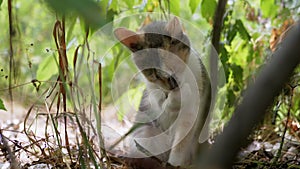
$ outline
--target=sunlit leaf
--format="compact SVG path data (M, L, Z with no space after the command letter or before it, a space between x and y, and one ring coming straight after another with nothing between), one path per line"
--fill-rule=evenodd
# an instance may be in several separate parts
M135 1L133 0L125 0L125 2L127 6L127 7L131 9L134 5Z
M189 2L189 6L191 10L192 14L194 13L198 6L200 2L200 0L190 0Z
M230 49L228 49L228 51L230 54L230 62L243 67L245 66L245 67L247 66L247 62L246 61L249 54L249 49L248 44L250 43L246 40L243 40L240 35L239 33L234 39L231 44Z
M1 98L0 100L0 110L4 110L7 111L7 109L6 109L2 100Z
M215 0L203 0L201 4L201 13L202 15L208 22L213 18L216 7L217 4Z
M49 56L43 60L39 65L37 72L36 78L41 81L49 80L51 77L52 76L58 73L58 68L56 62L55 63L54 57L50 56Z
M261 0L260 3L260 7L262 11L263 17L267 18L271 18L270 17L272 18L275 17L278 13L278 7L275 3L275 0Z
M170 10L173 14L178 15L180 14L180 0L171 0L173 1L169 1L170 5Z
M110 2L109 7L109 9L112 9L114 11L119 11L119 1L117 0L110 0L112 1L108 1Z

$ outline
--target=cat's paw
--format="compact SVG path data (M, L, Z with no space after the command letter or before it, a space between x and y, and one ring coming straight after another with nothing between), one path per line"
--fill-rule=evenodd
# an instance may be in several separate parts
M150 90L148 95L149 99L149 101L151 105L152 109L154 107L160 106L158 107L161 107L163 103L166 99L166 95L163 91L158 89L153 89L155 90Z
M181 90L178 88L174 89L168 94L168 97L165 103L166 108L167 108L172 111L178 111L180 109L181 105Z
M174 166L180 166L185 165L190 163L190 159L188 159L190 156L182 152L174 152L174 150L171 150L171 153L169 157L168 162L169 163Z

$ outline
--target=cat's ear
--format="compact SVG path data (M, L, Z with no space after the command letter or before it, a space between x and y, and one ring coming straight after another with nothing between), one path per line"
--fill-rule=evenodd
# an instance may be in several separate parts
M140 36L136 33L125 28L118 28L114 30L115 37L123 44L127 47L132 51L136 51L139 50L139 44L141 40Z
M176 17L173 18L173 19L168 22L165 28L166 31L170 33L169 34L173 37L178 37L182 35L183 33L183 29L178 18Z

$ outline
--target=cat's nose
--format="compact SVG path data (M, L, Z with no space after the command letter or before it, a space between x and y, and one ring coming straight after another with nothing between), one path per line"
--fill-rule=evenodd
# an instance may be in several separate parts
M171 76L168 78L168 82L171 90L172 90L178 87L178 84L176 80L173 76Z

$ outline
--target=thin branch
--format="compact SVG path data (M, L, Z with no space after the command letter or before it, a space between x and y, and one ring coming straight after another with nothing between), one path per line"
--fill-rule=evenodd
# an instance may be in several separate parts
M14 152L9 145L5 136L3 135L2 130L1 128L0 131L0 149L3 153L7 155L6 157L9 162L11 163L10 168L13 169L19 169L18 164L18 163L15 158Z
M218 58L220 42L221 33L223 22L223 18L225 11L225 7L227 3L227 0L219 0L217 7L215 11L214 21L212 33L212 39L211 44L212 42L213 47L211 47L210 58L210 73L212 92L212 103L216 102L215 101L216 92L218 81ZM214 104L210 105L213 106L214 106Z
M225 11L225 7L227 3L227 0L219 0L218 5L215 12L213 27L212 34L212 44L218 54L219 52L219 45L221 34L223 22L223 18Z

